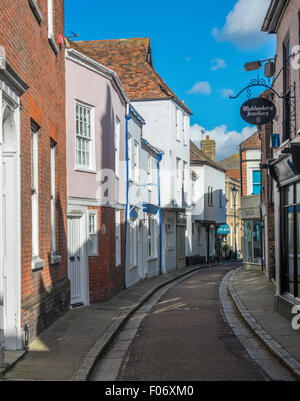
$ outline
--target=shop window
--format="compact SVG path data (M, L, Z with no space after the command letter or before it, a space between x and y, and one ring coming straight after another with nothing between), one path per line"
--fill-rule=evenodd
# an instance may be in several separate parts
M300 184L298 183L285 188L283 192L282 229L283 227L282 240L282 248L283 252L282 256L283 278L283 284L282 291L286 292L295 297L299 297L300 293L300 200L299 196Z

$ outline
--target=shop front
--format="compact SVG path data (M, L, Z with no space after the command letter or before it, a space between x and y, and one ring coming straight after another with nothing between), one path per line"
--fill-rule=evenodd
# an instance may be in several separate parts
M278 209L278 222L275 229L278 233L276 244L278 255L278 260L276 268L276 273L277 291L275 301L275 310L289 319L293 318L292 310L295 305L300 305L300 169L298 165L299 155L296 154L288 156L282 156L270 165L270 173L276 181L278 185L278 205L281 205Z
M245 268L262 269L262 227L260 213L260 195L253 195L251 196L243 197L241 203L241 207L240 212L242 221L243 233L243 237L242 241L243 245L243 253L244 257L243 262Z

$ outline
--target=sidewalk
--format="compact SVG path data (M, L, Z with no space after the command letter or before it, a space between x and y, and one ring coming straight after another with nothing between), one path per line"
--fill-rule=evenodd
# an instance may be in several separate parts
M277 358L300 380L300 332L293 330L289 321L274 311L274 300L275 290L272 284L266 278L263 272L247 270L241 268L234 271L231 275L228 286L229 292L240 314L247 324L253 331L254 333Z
M173 281L194 271L207 267L203 265L184 269L143 281L123 291L108 301L79 309L73 309L59 319L48 329L43 332L30 346L29 352L25 355L0 378L0 380L37 380L66 381L72 380L83 381L87 379L96 361L105 351L117 333L128 319L156 290Z

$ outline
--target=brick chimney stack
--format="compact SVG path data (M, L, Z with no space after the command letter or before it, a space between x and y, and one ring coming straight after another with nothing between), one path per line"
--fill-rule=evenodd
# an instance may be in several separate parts
M214 161L216 161L216 144L215 140L211 140L210 138L211 137L207 135L206 138L206 140L202 140L201 143L201 149L208 157Z

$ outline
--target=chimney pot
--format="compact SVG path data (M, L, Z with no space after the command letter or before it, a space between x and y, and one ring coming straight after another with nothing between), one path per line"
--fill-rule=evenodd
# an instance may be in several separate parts
M210 136L208 134L206 137L206 140L210 140Z

